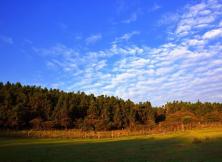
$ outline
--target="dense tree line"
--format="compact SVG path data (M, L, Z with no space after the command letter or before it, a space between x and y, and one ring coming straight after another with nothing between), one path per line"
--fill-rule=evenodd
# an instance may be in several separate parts
M222 103L204 103L198 102L194 103L186 102L176 102L168 103L160 108L155 108L148 102L135 103L129 100L123 100L119 98L111 96L106 96L102 95L97 97L92 94L88 95L82 92L72 93L74 92L65 92L55 89L49 89L33 86L23 86L19 83L13 84L8 82L6 83L0 83L0 128L21 129L65 129L74 128L86 130L108 130L145 127L150 128L154 127L160 123L180 123L203 122L218 122L222 121Z

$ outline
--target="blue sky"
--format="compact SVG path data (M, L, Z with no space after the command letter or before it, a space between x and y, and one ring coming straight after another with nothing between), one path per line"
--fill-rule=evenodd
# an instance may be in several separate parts
M50 88L57 88L67 91L82 91L99 95L104 94L118 96L124 99L130 99L136 102L149 100L154 105L160 105L172 100L195 101L222 101L222 0L200 0L196 1L156 0L137 0L133 1L127 0L114 0L110 1L98 0L93 1L83 0L68 1L40 0L0 0L0 81L20 82L24 84L38 85Z

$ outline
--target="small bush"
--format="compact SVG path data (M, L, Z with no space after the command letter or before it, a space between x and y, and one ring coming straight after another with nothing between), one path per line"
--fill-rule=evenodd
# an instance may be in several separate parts
M31 124L32 128L37 130L41 129L41 127L42 119L40 118L35 118L29 122Z
M205 141L207 142L211 139L209 137L205 137Z
M198 144L202 143L201 139L195 137L192 142L194 144Z
M194 144L199 144L203 142L199 139L197 138L194 138L192 142Z

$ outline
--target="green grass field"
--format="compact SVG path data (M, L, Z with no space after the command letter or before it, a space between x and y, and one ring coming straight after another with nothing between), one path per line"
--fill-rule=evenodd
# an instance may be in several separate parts
M178 162L183 161L189 162L193 161L202 162L213 161L218 162L222 161L222 128L209 128L207 129L195 130L165 135L161 135L143 136L113 139L42 139L8 138L0 138L0 162L60 162L83 161L99 161L103 162L122 161L154 161L156 162L161 161Z

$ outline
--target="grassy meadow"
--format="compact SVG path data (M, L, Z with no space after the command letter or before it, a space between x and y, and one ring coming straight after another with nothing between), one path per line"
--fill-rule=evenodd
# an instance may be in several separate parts
M116 161L151 161L155 162L164 161L172 162L189 161L201 162L222 161L222 128L206 128L202 129L168 134L162 134L145 136L123 137L111 139L62 139L30 138L14 138L0 137L0 162L58 162L65 161L63 162L80 161L99 161L103 162L105 161L109 162Z

